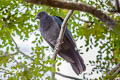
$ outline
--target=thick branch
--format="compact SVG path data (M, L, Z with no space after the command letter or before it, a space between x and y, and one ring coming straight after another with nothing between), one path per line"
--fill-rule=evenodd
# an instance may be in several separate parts
M96 9L96 8L93 7L82 3L70 2L66 2L58 0L23 0L30 3L37 4L45 5L55 7L68 9L81 11L90 13L91 14L95 16L105 23L107 25L108 25L109 28L112 29L116 26L117 22L113 20L108 16L101 11Z
M61 26L61 29L59 35L57 42L58 40L58 42L55 47L54 57L53 55L54 62L56 59L57 53L59 52L61 44L62 44L65 31L67 26L66 25L68 20L72 14L73 12L73 10L70 10L64 20ZM55 74L52 70L51 80L54 80L55 76ZM55 64L53 62L52 67L53 68L55 68Z

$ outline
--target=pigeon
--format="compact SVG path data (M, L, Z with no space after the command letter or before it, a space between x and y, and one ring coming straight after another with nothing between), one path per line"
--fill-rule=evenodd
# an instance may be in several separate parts
M76 51L76 45L71 33L67 27L63 38L63 44L62 42L61 47L58 53L58 55L71 64L72 68L77 75L81 74L82 72L86 70L86 66L85 66L83 58L81 57L78 51L77 49ZM36 17L35 20L38 19L40 20L40 25L39 29L42 36L47 43L54 49L56 44L57 44L57 41L60 31L63 20L61 17L57 16L50 16L47 12L43 11L41 12L39 12ZM67 68L66 66L65 68Z

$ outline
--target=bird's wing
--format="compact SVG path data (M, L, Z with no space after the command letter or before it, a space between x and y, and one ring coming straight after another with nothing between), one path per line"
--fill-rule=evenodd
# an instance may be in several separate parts
M68 29L67 27L64 35L70 42L75 49L76 45L74 41L71 33ZM52 16L57 23L58 23L59 27L60 29L63 21L63 19L61 17L57 16Z
M67 27L64 35L64 40L66 44L63 45L65 46L69 46L69 50L65 49L65 48L64 46L62 50L60 51L64 52L59 54L59 55L69 62L70 62L70 65L71 63L73 70L77 73L75 74L79 74L86 70L86 68L83 60L81 56L80 56L78 51L76 50L75 49L76 45L74 41L71 33L68 29ZM58 23L59 27L60 29L63 21L63 19L61 17L53 16L54 20ZM67 53L69 54L66 54Z

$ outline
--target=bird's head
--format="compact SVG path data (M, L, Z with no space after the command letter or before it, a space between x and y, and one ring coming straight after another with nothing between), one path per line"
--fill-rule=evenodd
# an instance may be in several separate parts
M38 19L40 20L43 16L48 15L45 11L41 11L43 12L39 12L36 17L35 20Z

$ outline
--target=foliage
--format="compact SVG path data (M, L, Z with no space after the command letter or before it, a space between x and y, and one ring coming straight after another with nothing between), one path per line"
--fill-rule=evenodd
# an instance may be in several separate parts
M63 19L68 11L64 9L55 8L46 6L39 5L35 5L24 2L21 0L0 0L0 51L0 63L1 69L0 67L0 72L3 72L3 78L8 78L8 80L13 80L13 79L17 80L22 79L20 80L37 79L44 79L48 80L50 79L50 75L45 75L51 71L51 67L50 66L53 62L54 61L50 58L53 57L50 55L46 57L46 51L50 50L50 48L49 47L42 44L44 42L42 37L41 36L38 32L38 23L34 22L35 15L39 12L43 10L47 12L51 15L60 15ZM87 79L89 75L91 75L96 72L97 73L103 73L103 76L114 66L120 61L120 35L117 34L113 31L108 31L107 26L103 24L105 23L100 21L95 17L88 13L86 13L75 11L73 17L72 15L68 23L70 29L73 35L75 40L84 39L85 39L85 45L86 52L89 52L89 50L94 48L95 47L99 47L99 50L96 57L96 61L89 61L89 65L93 65L94 63L94 67L88 76L85 72L83 78ZM80 0L82 2L86 4L88 4L97 8L98 9L102 10L103 12L107 12L107 15L111 16L112 18L116 20L120 20L120 15L118 14L114 14L107 11L111 10L113 7L113 1L109 0ZM31 36L31 34L35 36L33 40L30 44L34 45L35 46L31 46L31 51L29 51L29 53L22 52L25 54L29 56L26 56L21 53L17 48L15 44L9 34L11 34L14 40L17 40L14 38L17 38L24 42L29 40ZM62 60L62 59L58 57L56 62L57 66L61 65L60 61L57 60ZM18 54L7 56L1 56L3 55L7 55L15 53L16 51L17 53ZM85 22L81 21L81 19L85 19L90 22ZM29 59L29 57L27 57L30 56L33 60ZM103 79L102 75L99 79ZM20 46L18 47L22 47L24 46ZM82 46L79 48L82 48L83 50ZM59 71L59 67L57 70Z

